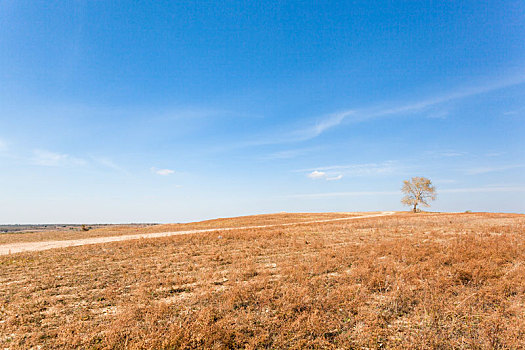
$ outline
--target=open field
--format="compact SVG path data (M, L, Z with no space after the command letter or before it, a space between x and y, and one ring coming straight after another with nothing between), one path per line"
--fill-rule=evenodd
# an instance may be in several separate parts
M34 224L36 225L28 224L16 224L10 225L2 224L0 227L0 233L41 233L45 231L82 231L82 225L78 224ZM100 228L110 225L98 224L93 225L88 225L94 229Z
M141 239L147 239L200 233L209 232L219 232L235 230L256 229L275 227L281 227L293 225L302 225L315 223L352 220L364 218L391 215L395 214L395 212L380 212L382 213L368 214L359 216L353 215L341 217L319 219L308 221L303 221L299 220L291 223L283 219L284 223L270 223L248 226L238 226L239 222L235 225L228 227L171 231L156 232L145 232L137 234L122 234L127 231L120 231L121 235L111 235L111 231L104 232L107 236L91 237L78 239L60 240L52 240L12 243L0 245L0 255L7 255L16 253L38 251L59 248L88 245L89 244L98 244L121 241ZM156 229L157 231L162 227L170 227L174 225L160 225ZM259 217L252 217L257 221L261 222ZM224 219L230 223L231 219ZM244 217L240 222L245 221Z
M134 240L0 256L0 347L13 349L37 347L48 348L341 348L467 348L471 349L522 348L525 343L525 216L513 214L398 214L389 216L340 221L199 233L152 239ZM322 220L317 214L277 214L284 216L247 217L175 227L184 230ZM336 218L349 214L324 214ZM143 231L158 229L154 225Z
M267 214L217 219L189 223L167 224L163 224L153 225L149 224L141 225L137 224L129 225L100 225L101 227L94 226L95 228L88 231L83 231L79 229L73 230L43 230L27 232L18 232L0 233L0 245L21 242L37 242L59 240L71 240L100 237L167 232L194 230L202 230L214 228L226 228L244 226L269 225L342 218L363 215L369 215L375 213L281 213L277 214Z

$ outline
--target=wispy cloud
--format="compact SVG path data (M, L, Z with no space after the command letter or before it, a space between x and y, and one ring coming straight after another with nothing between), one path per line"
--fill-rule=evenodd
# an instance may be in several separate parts
M510 110L503 113L503 115L508 116L518 116L525 115L525 107L524 107L513 110Z
M315 170L308 174L306 176L314 180L323 179L327 181L337 181L342 179L344 175L340 174L331 174L321 171Z
M359 196L369 196L392 195L400 195L400 191L351 191L349 192L333 192L323 193L301 194L290 195L286 198L323 198L336 197Z
M343 197L362 196L372 196L397 195L401 196L401 191L351 191L349 192L333 192L321 193L301 194L297 194L286 196L288 198L309 198L313 199L318 198ZM484 187L459 188L445 189L439 189L437 193L479 193L502 192L525 192L525 187L515 186L488 186Z
M484 85L479 85L468 87L444 94L422 100L390 107L377 107L358 109L351 109L331 114L318 118L314 125L309 127L296 129L290 133L289 138L284 141L292 140L297 141L312 139L318 136L324 132L341 124L346 121L353 122L360 122L378 118L410 113L420 112L432 107L457 100L463 99L517 85L525 83L525 75L519 75L514 77L504 79ZM444 110L437 112L433 112L428 115L429 118L437 118L442 119L447 117L449 111Z
M444 150L436 151L430 151L424 152L430 156L440 158L459 157L460 157L464 156L468 154L467 152L453 150L449 150L445 149Z
M325 177L327 173L320 171L315 170L313 171L307 175L309 178L314 179L321 179Z
M309 140L321 135L325 131L339 125L344 119L353 114L353 111L344 111L339 113L334 113L305 122L301 121L300 125L292 128L292 131L277 132L272 132L271 137L263 136L250 141L237 144L235 147L246 147L267 145L291 143Z
M525 83L525 75L519 75L482 85L476 85L457 90L443 95L430 98L409 104L387 109L381 109L371 115L376 116L382 116L394 114L398 114L404 112L410 112L419 111L429 107L448 102L478 95Z
M498 157L503 155L507 153L505 152L490 152L485 154L486 157Z
M466 152L458 152L450 151L448 152L443 152L439 153L440 156L445 157L458 157L466 155Z
M477 167L464 170L466 174L472 175L476 175L494 172L499 172L523 168L525 167L525 164L512 164L508 165L498 166L493 166Z
M329 176L333 176L335 171L336 175L338 174L353 176L365 176L386 174L390 174L398 171L400 167L397 161L388 161L379 163L351 164L325 166L313 168L295 170L295 172L323 172Z
M317 150L320 148L315 148L312 147L308 148L304 148L294 149L284 150L272 153L269 154L262 157L261 158L261 159L266 160L289 159L297 157L308 154L315 150Z
M439 186L441 184L450 184L458 182L456 181L458 180L450 179L433 179L432 181L433 183L438 185Z
M153 167L152 166L151 171L154 173L161 176L167 176L171 175L175 173L175 171L170 169L160 169Z
M34 164L43 166L58 167L81 166L87 165L89 163L84 159L75 157L68 154L52 152L47 150L38 149L33 151L33 156L32 160Z
M525 192L525 187L517 186L488 186L484 187L464 188L446 189L438 190L438 193L475 193L498 192Z
M329 181L337 181L342 179L343 177L342 173L341 175L340 173L339 175L331 177L326 177L326 180Z
M190 106L192 107L164 108L163 110L159 110L157 119L162 120L190 120L203 119L217 117L234 117L245 116L241 114L230 110L204 107ZM151 117L144 113L144 117L148 117L149 120Z
M91 159L96 163L105 167L122 173L129 174L129 172L120 166L110 159L106 157L96 156L92 156Z
M91 156L84 158L77 157L69 154L40 149L35 149L29 158L24 157L21 159L28 159L33 164L40 166L53 167L66 167L70 168L79 167L87 167L92 168L101 167L129 175L128 171L127 171L107 157L101 156Z
M378 107L352 108L320 116L308 122L304 122L299 126L288 132L280 135L268 137L242 144L241 146L253 146L304 141L318 137L326 131L334 128L344 123L354 123L392 116L411 114L426 111L428 112L427 118L442 119L448 117L449 111L441 107L443 104L454 101L479 95L525 83L525 75L519 74L508 78L502 79L485 84L478 84L458 89L457 90L417 101L388 106L383 103ZM437 111L430 108L439 107L442 108ZM514 113L510 111L509 115Z
M439 111L431 112L427 114L427 118L432 119L440 119L442 120L447 119L450 114L451 113L447 110L441 110Z
M338 113L334 113L324 117L318 120L311 125L294 131L290 134L290 139L298 141L311 139L317 137L325 131L338 125L346 118L356 113L352 110L349 110Z

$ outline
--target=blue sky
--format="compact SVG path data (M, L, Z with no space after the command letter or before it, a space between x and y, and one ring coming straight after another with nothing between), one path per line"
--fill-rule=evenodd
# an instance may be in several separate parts
M108 1L25 1L3 0L0 9L0 223L87 222L178 222L225 216L286 211L351 211L402 210L400 189L402 180L415 176L430 177L439 190L431 210L525 212L525 3L521 1L391 1L387 2L251 1L158 1L154 2Z

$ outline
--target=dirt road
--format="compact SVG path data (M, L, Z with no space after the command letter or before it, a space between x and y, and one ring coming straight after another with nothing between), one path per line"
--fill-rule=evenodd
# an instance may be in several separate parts
M364 218L376 217L392 215L396 212L381 212L383 213L343 218L328 219L303 222L289 223L238 227L205 229L181 231L141 234L89 238L74 240L46 241L40 242L28 242L0 245L0 255L5 255L23 252L48 250L49 249L71 247L92 244L97 244L138 239L145 239L154 238L209 232L214 232L237 230L287 226L318 223L359 219Z

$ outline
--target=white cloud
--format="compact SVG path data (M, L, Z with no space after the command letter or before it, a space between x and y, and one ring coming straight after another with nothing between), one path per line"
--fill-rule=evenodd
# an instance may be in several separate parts
M38 149L33 151L33 162L38 165L45 166L83 166L87 165L87 161L83 159L71 156L71 155L53 152L45 150Z
M163 176L168 176L175 173L175 171L170 169L158 169L154 167L151 168L151 169L155 174Z
M329 181L335 181L339 180L343 178L343 176L344 175L340 174L339 175L331 177L326 177L326 180Z
M335 181L339 180L343 178L343 174L331 174L321 171L315 170L308 174L307 175L308 177L315 180L320 179L324 179L327 181Z
M295 170L298 172L308 172L312 171L323 172L329 172L328 175L330 177L339 175L358 176L366 176L375 175L390 174L395 172L400 169L398 164L394 161L385 161L387 162L379 163L351 164L347 165L336 165L306 169Z
M326 173L321 171L314 170L314 171L307 175L309 178L314 179L320 179L325 177L326 175Z

